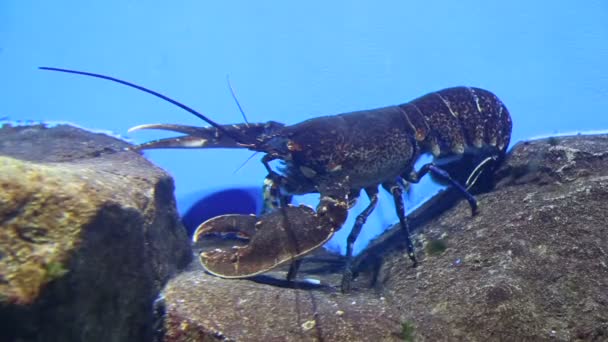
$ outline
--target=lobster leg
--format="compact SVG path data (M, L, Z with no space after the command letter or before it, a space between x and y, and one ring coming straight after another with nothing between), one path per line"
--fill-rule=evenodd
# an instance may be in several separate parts
M413 172L406 178L408 182L417 183L425 175L430 172L435 176L445 180L455 187L459 191L460 191L468 202L471 208L472 216L476 215L477 211L477 202L473 195L463 186L458 182L452 178L448 172L442 169L433 163L429 163L422 166L419 172Z
M293 196L282 193L280 187L281 182L285 179L270 169L268 157L266 155L263 159L264 166L267 166L267 170L270 170L264 181L263 188L263 201L262 214L265 214L283 207L288 206L291 202ZM291 264L286 279L289 281L294 280L302 263L302 259L295 259Z
M409 225L405 216L405 207L403 199L403 188L396 182L386 182L381 185L392 194L394 200L396 212L399 220L400 225L405 236L406 248L408 255L410 259L413 263L413 267L417 267L417 260L415 256L413 244L410 237Z
M263 201L262 214L268 213L281 207L287 206L291 201L293 196L282 193L280 189L280 176L274 176L270 174L265 178L262 190L263 196Z
M290 267L288 272L286 278L288 281L292 281L295 279L301 265L303 261L303 259L295 259L290 265Z
M347 246L345 259L345 266L342 279L341 290L344 293L349 292L351 288L351 282L353 278L352 261L352 257L354 244L361 230L367 219L376 207L378 199L378 191L377 187L371 187L364 189L370 201L368 205L357 217L354 225L347 239Z
M288 206L291 202L293 196L283 194L280 189L279 183L281 178L277 175L270 174L264 179L263 192L263 200L262 215L279 209L280 208ZM291 264L286 279L289 281L294 280L302 263L302 259L295 259Z
M499 156L490 156L480 161L470 174L468 178L465 183L466 189L467 191L471 191L472 188L477 185L479 179L481 175L485 173L485 177L482 176L481 178L485 178L487 183L488 177L491 178L494 170L498 163ZM481 183L485 183L482 180Z
M347 196L334 196L324 195L321 199L316 211L306 206L287 206L266 214L256 217L252 215L224 215L213 218L200 225L194 234L193 240L196 242L202 239L204 235L234 233L249 237L249 242L244 246L234 246L228 250L218 249L202 252L199 259L207 271L217 276L225 278L246 278L265 272L287 262L295 260L300 257L323 245L344 222L347 214Z
M268 172L268 174L265 178L263 185L263 203L262 214L272 211L280 207L283 207L287 205L291 202L292 196L281 193L281 187L286 183L286 179L272 169L269 163L273 160L278 159L277 155L267 154L262 159L262 163Z

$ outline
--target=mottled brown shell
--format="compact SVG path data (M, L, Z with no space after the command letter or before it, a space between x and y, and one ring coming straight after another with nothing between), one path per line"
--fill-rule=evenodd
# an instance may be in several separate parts
M510 140L512 125L511 118L508 111L502 102L493 93L479 88L469 87L454 87L427 94L400 106L415 132L425 132L422 140L417 135L417 140L422 141L426 152L430 152L437 157L445 156L451 154L462 154L465 150L473 148L480 149L488 146L495 147L498 153L503 153L508 145Z

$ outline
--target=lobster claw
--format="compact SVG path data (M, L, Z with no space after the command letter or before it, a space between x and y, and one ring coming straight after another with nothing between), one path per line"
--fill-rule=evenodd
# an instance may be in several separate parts
M254 151L257 145L245 144L244 141L254 142L274 133L284 127L284 124L278 122L271 121L263 123L250 123L244 124L222 125L207 127L202 127L172 124L146 124L133 127L129 129L129 132L142 130L155 129L182 133L183 135L175 137L160 139L133 146L129 149L136 151L149 149L174 148L252 148Z
M249 242L242 246L234 246L228 249L218 249L200 252L200 261L204 268L210 273L223 278L247 278L268 271L284 263L297 259L321 246L330 239L346 218L347 210L346 206L319 206L318 214L311 208L303 205L297 206L288 206L260 216L232 214L219 216L208 220L201 224L194 233L193 239L196 243L204 236L210 234L222 234L235 233L249 238Z

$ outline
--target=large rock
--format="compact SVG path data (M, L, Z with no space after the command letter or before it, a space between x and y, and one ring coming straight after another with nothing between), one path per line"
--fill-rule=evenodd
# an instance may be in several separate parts
M136 153L122 150L129 145L124 141L65 125L49 128L42 125L15 127L6 125L0 129L0 264L0 320L3 341L134 341L151 339L153 332L153 302L169 277L189 262L192 254L187 236L178 219L173 196L173 181L169 175Z
M303 270L301 276L320 279L321 285L312 289L303 282L292 289L278 281L265 285L271 278L247 280L229 280L210 277L200 270L194 269L171 280L165 290L165 341L223 340L236 341L413 341L569 341L573 340L608 341L608 230L606 221L608 205L608 135L551 138L517 144L497 173L495 190L477 195L481 212L472 218L468 203L452 191L444 191L410 215L421 266L413 268L405 253L400 231L395 226L373 242L356 260L359 272L354 291L345 295L338 292L340 266L315 261L315 266ZM285 273L273 272L278 278Z
M495 191L478 196L481 212L477 217L471 217L466 203L462 201L455 207L431 219L420 227L426 242L441 240L445 251L426 256L416 270L406 267L402 253L397 250L384 256L378 279L384 294L397 309L404 313L403 319L413 323L418 340L436 341L448 338L474 341L497 340L513 341L534 340L570 341L575 340L608 340L608 226L606 222L608 203L608 135L552 138L516 144L505 165L497 172L498 182Z

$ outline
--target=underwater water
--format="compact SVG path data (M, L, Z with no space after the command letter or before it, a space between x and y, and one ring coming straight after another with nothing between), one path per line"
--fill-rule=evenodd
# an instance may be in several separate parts
M214 191L210 189L196 193L193 193L186 197L180 198L178 210L181 214L181 220L188 232L188 236L192 236L197 227L203 222L219 215L228 214L255 214L260 213L262 204L262 190L258 187L237 187L235 188L225 188Z
M457 85L477 86L496 92L510 111L513 119L512 143L540 135L608 129L608 48L608 3L600 0L580 2L530 1L487 2L483 1L379 2L349 1L284 3L273 1L202 2L130 1L83 2L79 1L10 1L0 1L0 117L10 120L61 120L89 128L109 130L139 143L168 135L157 131L127 132L127 128L146 123L205 124L190 114L146 94L105 81L37 70L37 66L51 66L102 73L131 81L163 93L198 110L220 123L237 123L243 120L226 84L227 74L250 123L271 120L292 124L313 117L403 103L434 90ZM259 187L266 173L257 156L240 168L252 152L232 150L174 150L149 150L145 155L174 176L179 207L184 214L194 195L226 188ZM370 217L356 245L357 252L377 233L396 220L391 198L383 194L376 212ZM428 181L414 186L405 206L410 210L437 191ZM343 249L355 212L363 210L368 201L363 195L346 224L330 243L332 247ZM319 198L311 194L296 201L315 205Z
M608 340L608 228L605 215L608 198L608 6L607 0L567 1L305 1L150 1L0 0L0 341L440 341L444 340L509 341L601 341ZM160 98L107 80L42 70L38 67L64 68L108 75L150 88L193 108L222 125L224 136L208 129L205 143L235 143L234 125L245 123L240 106L251 124L276 121L290 126L312 118L406 103L429 93L456 86L484 88L500 97L512 117L511 153L493 176L498 185L490 192L477 194L479 214L473 216L460 191L446 191L434 197L440 187L427 176L403 195L410 220L420 233L411 235L415 252L407 253L406 238L401 229L384 230L398 221L393 199L381 188L378 204L356 241L352 263L332 251L345 252L346 239L357 216L370 203L363 192L343 226L328 242L332 225L326 218L343 218L325 197L329 215L316 215L306 207L290 207L258 217L264 203L262 185L267 172L261 161L263 154L234 148L144 150L143 158L126 147L177 135L163 130L128 130L136 125L160 123L206 127L208 123ZM480 121L502 129L496 138L498 147L510 124L500 103L483 107L491 96L479 89L471 99L471 89L455 88L438 93L451 104L439 115L430 115L442 103L422 100L415 102L433 132L454 143L462 131L471 142ZM408 149L412 136L389 139L395 106L370 120L352 123L350 136L365 142L360 150L398 154ZM330 161L321 165L335 174L345 171L332 158L346 145L332 140L334 133L320 125L297 132L303 136L329 131ZM291 170L290 178L309 191L318 173L312 163ZM269 145L294 151L318 145L275 139ZM293 198L293 203L315 207L321 200L315 193ZM444 167L462 182L470 172L448 162ZM402 106L398 119L417 120L411 106ZM313 251L301 265L292 259L307 251ZM429 155L416 159L416 168L430 161ZM473 149L479 157L491 149ZM260 126L238 126L250 132ZM494 145L489 133L482 142Z

